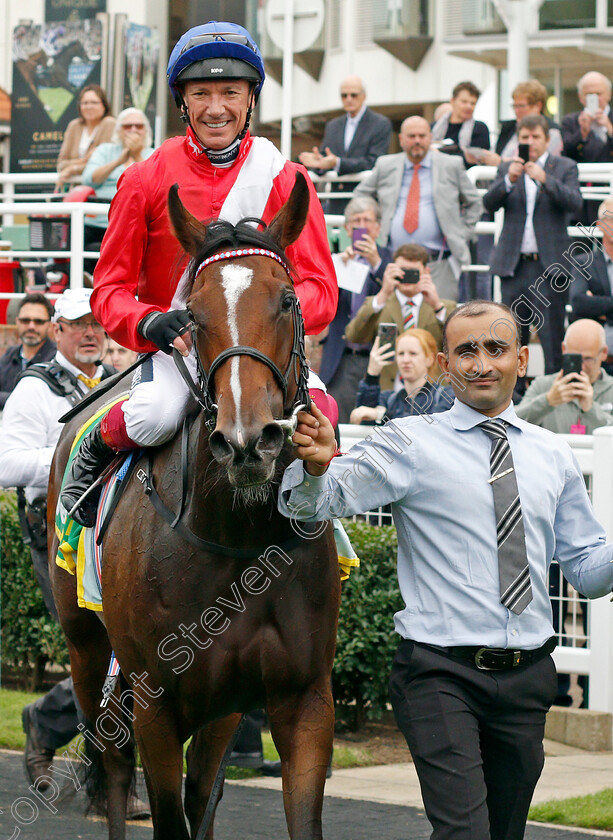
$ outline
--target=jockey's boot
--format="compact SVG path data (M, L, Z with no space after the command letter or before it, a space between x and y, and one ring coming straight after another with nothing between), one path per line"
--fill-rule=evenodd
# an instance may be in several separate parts
M99 424L84 438L74 459L60 497L61 503L69 514L79 500L116 456L117 452L103 441ZM70 515L77 523L86 527L92 527L95 523L98 504L102 489L102 483L91 491L83 501Z

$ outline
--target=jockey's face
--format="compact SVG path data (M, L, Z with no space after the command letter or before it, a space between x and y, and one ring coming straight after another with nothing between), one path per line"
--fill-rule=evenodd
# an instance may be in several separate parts
M229 146L242 130L245 124L251 97L250 84L245 80L212 81L208 80L186 81L183 91L183 97L186 104L191 125L204 147L216 150L221 150Z

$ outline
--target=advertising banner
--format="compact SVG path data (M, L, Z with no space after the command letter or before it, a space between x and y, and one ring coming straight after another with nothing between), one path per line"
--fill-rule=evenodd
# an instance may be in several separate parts
M78 116L77 101L80 90L87 84L100 84L103 34L102 23L97 20L75 20L62 23L47 23L40 25L18 25L13 32L13 75L10 171L18 173L55 172L57 158L68 122Z
M135 107L143 111L147 116L153 129L156 111L157 73L160 51L160 38L157 30L147 26L126 22L124 32L124 54L125 58L122 108Z

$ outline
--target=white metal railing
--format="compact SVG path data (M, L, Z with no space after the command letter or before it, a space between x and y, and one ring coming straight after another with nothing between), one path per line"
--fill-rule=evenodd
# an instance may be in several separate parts
M569 617L565 626L558 634L560 643L553 656L558 671L565 673L584 674L589 676L589 709L613 713L613 609L608 596L587 602L580 598L572 589L570 595L552 599L552 607L560 613L564 605ZM608 542L613 540L613 426L596 429L592 436L560 435L571 447L585 478L596 516L605 530ZM349 424L339 424L341 450L345 452L369 434L369 427ZM367 513L368 520L373 524L392 524L390 512L380 508ZM578 615L587 607L587 635L583 633L583 624Z

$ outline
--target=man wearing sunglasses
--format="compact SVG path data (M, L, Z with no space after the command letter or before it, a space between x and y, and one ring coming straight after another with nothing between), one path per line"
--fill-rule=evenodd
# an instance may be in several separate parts
M28 294L20 300L16 318L17 336L19 343L8 348L0 358L0 410L3 408L21 373L32 364L48 361L55 355L56 349L55 345L48 335L53 308L50 302L42 293Z
M92 523L99 496L94 490L82 504L81 497L118 450L161 444L171 439L182 422L190 394L170 355L173 346L186 357L186 364L196 379L196 364L185 333L189 319L178 284L187 260L170 228L167 207L168 189L178 183L179 197L188 211L198 219L219 218L235 224L243 217L254 217L268 224L289 198L298 170L306 174L303 167L285 159L269 140L249 134L249 122L265 78L263 59L256 44L245 28L229 22L211 22L192 28L180 38L170 56L167 75L169 87L187 125L186 136L170 138L145 161L131 165L121 177L109 212L109 222L95 274L91 310L107 331L121 345L140 352L161 350L143 364L135 377L130 397L122 407L113 407L98 428L84 439L62 494L62 504L81 525ZM286 252L297 273L296 292L301 304L307 334L319 334L335 316L338 292L322 209L310 178L306 178L311 196L307 222L299 238Z
M28 366L18 381L5 406L0 433L0 486L24 488L28 506L24 535L29 541L34 569L49 613L57 622L57 613L50 586L46 541L46 495L51 462L62 427L58 419L98 382L115 372L114 368L101 364L100 360L105 351L106 335L103 327L95 320L90 307L91 289L66 290L58 299L49 328L58 348L50 362ZM47 695L23 708L22 719L26 735L25 766L28 779L41 792L51 785L51 766L55 752L78 734L78 718L71 678L59 682ZM128 804L132 818L148 815L148 807L133 797ZM47 314L48 310L37 303L38 308Z

